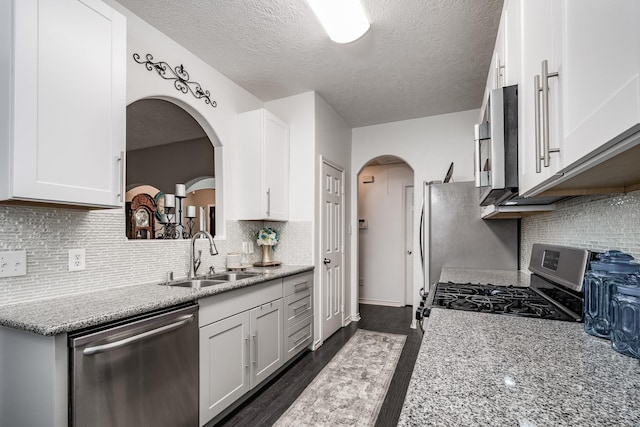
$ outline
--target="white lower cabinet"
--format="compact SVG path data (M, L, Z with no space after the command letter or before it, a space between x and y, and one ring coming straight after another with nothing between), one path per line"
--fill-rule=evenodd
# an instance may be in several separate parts
M279 279L224 293L200 300L199 324L200 328L200 425L205 425L224 410L281 368L284 362L284 332L283 279Z
M250 354L250 329L249 312L244 312L200 328L200 425L204 424L250 390L249 362Z
M251 310L249 313L250 317L251 341L250 349L251 357L250 369L251 373L251 388L253 388L280 368L283 363L283 331L282 327L283 311L283 300L279 299Z

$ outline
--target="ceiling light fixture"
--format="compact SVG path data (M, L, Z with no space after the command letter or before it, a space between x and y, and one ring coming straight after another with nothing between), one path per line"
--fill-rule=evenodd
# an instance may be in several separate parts
M363 36L369 29L370 25L363 8L359 0L307 0L320 22L329 36L334 42L343 44L352 42Z

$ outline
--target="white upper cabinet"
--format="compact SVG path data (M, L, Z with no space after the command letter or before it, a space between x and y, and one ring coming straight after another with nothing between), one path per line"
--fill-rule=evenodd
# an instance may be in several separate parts
M561 134L560 101L562 78L554 75L562 66L562 47L560 35L561 11L561 2L553 0L520 1L520 22L521 52L519 94L519 131L518 135L519 161L519 195L528 196L531 189L559 173L564 165L563 159L564 153ZM548 72L546 78L543 71L544 66Z
M288 220L289 196L289 126L265 109L259 109L238 115L238 135L237 154L235 164L234 179L237 184L235 196L238 220L261 220L284 221Z
M521 42L520 31L520 0L506 0L503 7L503 17L500 25L500 30L501 34L496 42L497 52L503 52L502 55L500 65L501 86L509 86L518 84L520 79Z
M581 194L597 192L599 188L615 188L619 191L637 182L637 172L618 156L631 155L625 150L637 144L636 137L624 140L640 130L640 1L616 0L604 2L600 0L519 0L521 51L519 91L519 186L521 195L534 196L548 190L554 190L559 194ZM539 88L534 86L537 77ZM508 34L506 44L510 43Z
M121 193L124 185L124 166L126 102L126 19L101 1L93 0L4 0L0 8L0 50L2 58L0 69L0 122L2 130L0 136L0 199L44 202L96 207L118 207L123 205Z
M519 6L520 0L505 0L494 49L487 79L480 117L481 122L486 119L485 114L486 108L491 90L506 86L515 85L520 81L520 23Z
M565 160L568 167L573 163L580 161L640 122L640 2L629 0L564 0L562 31L563 38L562 95L563 134L565 150Z

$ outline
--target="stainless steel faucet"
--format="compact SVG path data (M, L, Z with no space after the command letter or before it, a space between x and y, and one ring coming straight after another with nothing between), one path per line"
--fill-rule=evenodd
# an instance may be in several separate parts
M190 258L189 262L190 268L188 278L190 279L194 279L196 275L196 272L199 267L201 263L201 251L199 251L197 259L195 256L195 242L197 238L201 235L206 236L209 241L210 247L210 251L211 255L217 255L218 253L217 249L214 242L213 238L210 233L204 230L199 230L201 231L197 231L191 239Z

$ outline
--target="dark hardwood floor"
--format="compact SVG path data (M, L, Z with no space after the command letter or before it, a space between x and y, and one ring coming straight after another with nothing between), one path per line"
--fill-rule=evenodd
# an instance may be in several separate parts
M314 352L307 352L296 362L272 380L259 392L218 423L217 426L271 426L297 398L306 387L351 337L358 328L383 332L407 335L407 339L376 423L378 427L395 426L399 417L422 338L421 329L410 329L413 314L410 307L397 308L360 304L361 320L341 329L324 342L322 346Z

